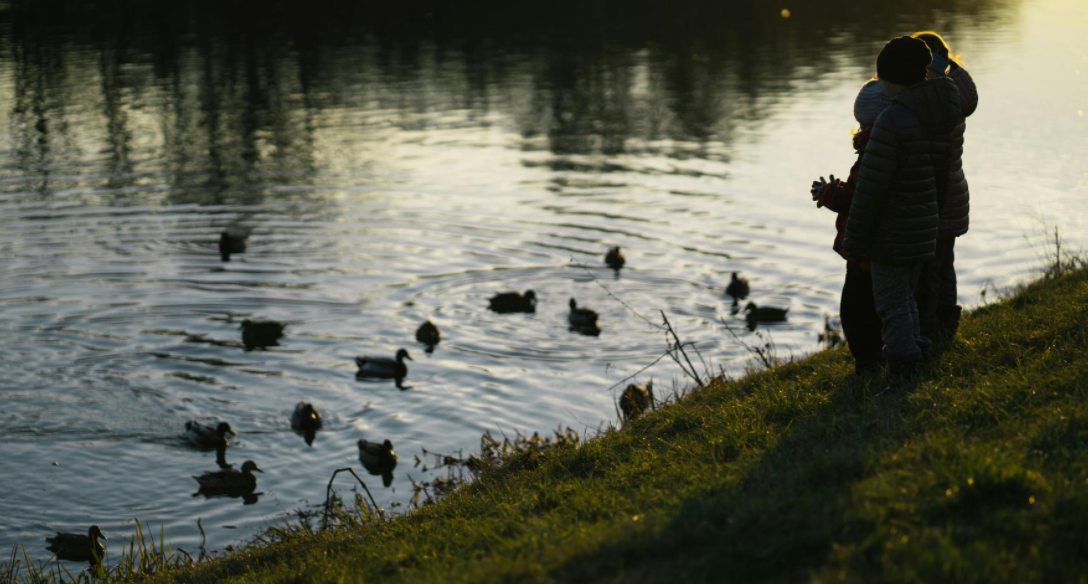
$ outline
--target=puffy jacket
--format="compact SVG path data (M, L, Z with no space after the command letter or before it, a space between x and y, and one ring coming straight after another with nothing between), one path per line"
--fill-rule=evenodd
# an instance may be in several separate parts
M970 198L968 185L962 165L963 135L962 132L947 167L948 177L944 192L940 193L940 222L939 237L960 236L967 232L969 225L969 208ZM977 108L978 94L973 80L966 70L958 66L953 68L949 75L959 91L964 117L970 116Z
M964 118L961 94L951 79L943 77L922 82L904 89L877 118L861 161L843 246L849 256L893 263L925 262L933 257L940 222L938 198L946 196L952 183L953 169L958 169L962 178L961 152L964 128Z

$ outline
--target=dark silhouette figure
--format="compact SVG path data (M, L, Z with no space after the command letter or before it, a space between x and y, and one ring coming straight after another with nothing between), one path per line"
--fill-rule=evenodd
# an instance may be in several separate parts
M227 422L220 422L214 427L192 420L186 422L185 427L186 431L185 436L187 441L193 446L202 450L216 449L216 460L219 467L226 470L232 466L225 461L225 452L229 441L227 436L237 436Z
M605 256L605 263L614 270L618 271L624 267L626 261L621 249L619 246L614 246L609 249Z
M292 430L303 436L307 445L312 445L316 435L316 431L322 427L322 419L320 414L312 404L301 401L297 403L290 420Z
M230 468L206 472L198 476L192 476L199 484L198 490L193 496L202 495L206 497L222 496L233 497L246 497L254 494L257 480L253 472L263 472L253 460L247 460L242 465L240 470Z
M753 302L749 302L744 309L748 330L754 330L758 323L779 322L783 322L787 320L787 314L789 309L786 307L758 306Z
M508 292L500 293L489 299L489 308L494 311L500 313L512 313L516 312L535 313L536 299L535 294L532 290L528 290L523 294L519 294L515 292Z
M725 293L733 298L733 307L739 306L739 301L747 298L750 292L749 282L746 278L739 276L738 272L734 271L731 276L731 280L725 289Z
M571 330L589 336L598 336L600 333L600 328L598 322L598 314L594 311L590 309L578 307L575 298L569 300L570 311L568 317Z
M268 320L251 320L247 319L242 321L240 325L243 344L247 350L260 349L279 345L279 339L283 338L286 324L280 322Z
M247 231L240 228L233 227L226 230L221 233L219 243L219 249L222 261L226 262L230 260L231 254L240 254L246 252L249 234Z
M417 341L427 346L427 353L432 352L435 346L440 342L441 338L440 332L437 326L428 320L419 326L415 334L415 337Z
M56 535L45 539L48 544L47 549L51 551L60 559L70 561L87 561L93 566L98 565L104 556L105 546L102 540L107 539L97 525L91 525L86 535L75 533L67 533L57 532Z
M397 387L401 389L407 389L402 383L408 372L404 359L412 360L406 349L400 348L394 358L362 356L356 357L355 361L358 368L356 378L369 378L394 379Z
M369 473L376 476L381 474L384 486L389 487L393 478L392 474L398 460L397 455L390 440L387 439L380 443L360 439L357 443L359 450L359 457L362 464Z

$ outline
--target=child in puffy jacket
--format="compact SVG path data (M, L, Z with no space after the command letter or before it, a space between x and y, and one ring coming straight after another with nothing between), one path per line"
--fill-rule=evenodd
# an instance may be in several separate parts
M847 260L846 272L840 304L840 317L849 349L855 361L855 371L860 374L878 369L883 361L881 330L881 322L874 303L869 265L865 260L847 258L843 251L842 242L848 221L848 215L858 177L859 164L876 116L891 102L880 81L875 79L865 84L858 93L854 105L854 116L860 127L853 137L853 145L858 157L845 182L830 175L831 181L827 182L822 178L812 183L811 194L818 207L824 207L836 213L836 236L832 248Z

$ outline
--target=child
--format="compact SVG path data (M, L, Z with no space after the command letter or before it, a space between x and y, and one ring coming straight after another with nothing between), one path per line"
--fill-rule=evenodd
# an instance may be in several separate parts
M824 207L836 213L836 235L832 249L848 260L840 304L840 316L849 349L855 361L855 373L862 374L878 369L882 361L881 323L874 304L868 261L847 259L842 249L842 243L862 155L876 116L891 102L884 90L883 83L875 79L865 84L858 93L854 105L854 116L860 127L852 138L857 157L845 182L838 180L832 174L830 183L822 178L812 183L811 194L818 207Z
M917 297L922 334L932 339L949 339L955 336L962 308L957 304L957 280L954 265L954 246L956 238L968 231L969 203L969 191L962 167L962 138L957 147L955 156L939 169L938 196L940 223L935 258L924 266ZM926 43L934 57L927 71L927 79L948 77L955 83L961 98L964 117L970 116L976 109L978 98L976 87L970 75L950 54L950 47L939 34L933 31L919 31L911 36Z
M860 163L842 247L848 259L869 259L874 302L882 323L881 333L889 376L895 379L910 379L920 370L923 350L929 343L920 333L919 316L915 295L924 264L934 259L940 220L938 209L938 180L942 167L951 168L958 159L964 128L962 98L954 82L944 76L926 81L926 71L932 60L931 51L923 41L910 37L898 37L888 42L877 57L877 73L891 102L874 123Z

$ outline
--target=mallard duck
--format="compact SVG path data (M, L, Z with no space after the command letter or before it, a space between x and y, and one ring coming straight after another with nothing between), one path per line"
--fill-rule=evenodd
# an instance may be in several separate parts
M494 311L500 313L509 313L518 312L535 313L536 298L535 294L532 290L528 290L521 294L514 292L505 292L497 294L489 299L489 308Z
M243 344L247 350L251 350L255 348L265 348L271 346L277 346L279 339L283 337L286 324L277 321L267 320L251 320L247 319L242 321L240 325Z
M201 449L210 449L224 447L228 444L228 435L232 436L236 436L228 422L219 422L215 427L203 424L194 420L190 420L185 423L186 434L185 435L190 444Z
M570 298L569 303L570 311L568 317L571 329L579 333L595 336L601 332L598 323L598 315L594 310L583 308L578 308L575 298Z
M107 539L97 525L91 525L86 535L75 533L67 533L57 532L55 536L44 538L48 544L47 549L55 554L57 558L70 561L87 561L94 565L100 563L105 554L105 544L101 541Z
M620 247L618 246L614 246L609 249L604 258L607 265L614 270L620 270L625 264L625 258Z
M236 227L232 227L225 230L221 233L219 243L219 249L222 261L230 261L231 254L238 254L246 252L249 233L244 229Z
M360 439L357 443L359 451L359 458L365 469L373 475L382 475L385 486L389 486L392 478L392 472L399 460L390 440L386 439L381 443Z
M253 472L263 472L253 460L247 460L241 465L241 470L227 469L206 472L198 476L192 476L200 484L198 493L208 495L224 494L234 496L240 496L247 493L251 493L256 487L256 478Z
M738 305L739 300L745 298L749 295L750 289L749 283L747 279L740 276L734 271L732 274L730 282L725 289L725 293L733 298L733 302L734 306Z
M322 427L322 419L320 414L312 404L300 401L296 405L290 419L291 429L303 436L306 444L312 446L317 430Z
M402 388L403 379L407 376L407 366L403 359L413 360L405 349L401 348L397 352L394 358L362 356L356 357L355 361L358 368L357 377L366 378L373 378L394 379L397 386Z
M432 348L440 342L441 336L438 327L430 321L428 320L419 326L415 334L415 337L417 341Z
M629 384L621 395L619 402L623 417L625 421L633 420L654 407L654 399L652 391L652 382L645 384Z
M776 322L783 322L787 320L788 307L758 306L753 302L749 302L744 309L746 321L749 329L754 329L757 323Z

